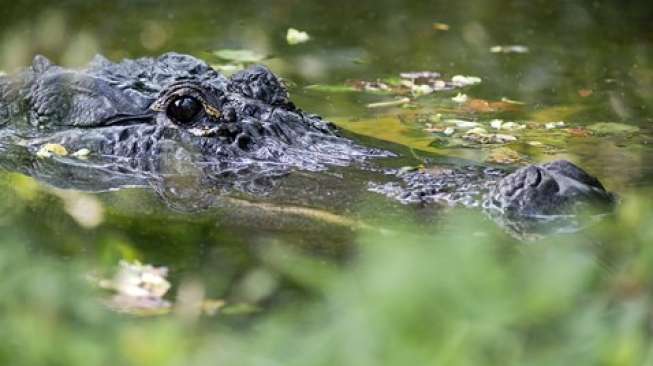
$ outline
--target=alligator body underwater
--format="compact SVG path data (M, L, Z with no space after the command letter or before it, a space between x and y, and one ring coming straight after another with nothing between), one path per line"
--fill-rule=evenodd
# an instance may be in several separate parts
M255 66L227 78L193 56L170 53L156 58L144 58L113 63L98 55L85 70L70 70L54 65L44 57L36 56L32 66L13 76L0 77L0 137L5 147L0 154L9 154L7 146L16 146L35 154L46 146L63 146L67 152L85 151L91 155L75 163L81 166L90 164L123 176L154 180L166 175L172 166L189 165L202 171L201 178L227 191L234 190L261 194L283 176L293 171L322 171L334 166L361 165L373 158L390 157L394 154L381 149L366 147L340 135L336 127L318 116L304 112L292 103L282 82L264 66ZM526 166L512 173L496 169L474 170L458 167L445 174L410 173L401 175L394 184L377 185L372 189L405 202L424 202L441 200L492 207L503 213L525 216L552 215L567 212L573 207L592 202L612 204L614 197L593 177L566 160L547 164ZM9 162L4 165L34 176L47 175L39 171L45 164L33 160L27 164ZM106 185L131 185L129 179Z

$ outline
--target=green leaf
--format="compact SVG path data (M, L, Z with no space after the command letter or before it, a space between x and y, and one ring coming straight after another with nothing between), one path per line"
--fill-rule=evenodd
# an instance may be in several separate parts
M329 85L315 84L313 85L309 85L304 88L308 90L312 90L320 92L333 93L340 93L357 92L358 90L352 86L348 85Z
M213 54L221 59L234 62L247 63L254 63L259 62L265 60L268 56L249 49L223 49L212 52Z

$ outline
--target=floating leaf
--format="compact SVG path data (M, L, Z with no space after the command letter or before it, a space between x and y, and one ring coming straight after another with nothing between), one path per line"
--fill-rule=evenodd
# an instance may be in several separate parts
M501 129L504 122L502 122L504 121L499 119L495 119L491 121L490 122L490 126L495 129Z
M501 129L508 130L516 130L525 129L526 127L525 125L516 123L517 122L506 122L501 125Z
M350 80L346 84L355 90L359 91L372 92L387 92L391 91L391 87L386 83L377 80L377 81Z
M522 105L526 104L523 102L514 100L504 97L502 97L501 100L502 102L510 104Z
M496 110L490 106L490 104L488 101L480 99L474 99L467 101L465 104L465 108L473 112L481 113L496 112Z
M131 314L146 315L155 315L167 313L171 307L171 303L162 298L170 288L170 284L167 280L168 270L166 267L155 267L151 265L144 265L137 261L131 263L124 261L120 261L118 271L111 280L98 280L99 286L116 292L106 304L114 310Z
M465 104L465 108L472 112L481 113L489 113L505 111L513 111L518 109L518 105L513 104L500 101L489 101L482 99L470 99Z
M417 72L404 72L399 74L402 79L410 80L416 83L422 83L427 82L438 79L441 75L441 74L437 72L427 71L421 71Z
M495 53L518 53L522 54L527 53L529 52L529 48L527 46L519 45L498 45L490 48L490 52Z
M528 119L537 122L541 123L545 123L553 121L559 121L570 120L574 119L575 115L582 111L582 110L586 108L585 106L576 104L577 105L566 105L546 107L533 111Z
M442 127L437 126L435 127L429 126L423 130L426 132L433 133L443 133L448 128Z
M445 123L454 124L459 128L466 129L478 127L481 125L477 122L470 121L455 119L448 119L444 121Z
M214 55L224 60L242 63L254 63L259 62L265 60L267 56L252 50L246 49L224 49L213 52Z
M331 85L316 84L312 85L305 86L305 89L329 93L337 93L356 92L360 90L352 86L348 85Z
M410 102L410 98L403 98L395 100L379 102L375 103L371 103L367 105L367 108L380 108L387 107L400 106L402 105Z
M561 121L556 121L558 122L549 122L545 124L545 129L553 129L563 127L565 126L565 122Z
M600 122L587 126L587 129L595 134L600 136L611 135L617 135L630 134L635 133L639 131L639 127L631 125L621 123L611 122Z
M432 134L422 133L416 134L412 126L408 125L395 116L384 116L360 120L341 119L333 118L338 126L360 135L374 137L375 139L393 142L399 144L418 150L434 152L440 152L437 146L432 144L434 137ZM450 140L450 137L441 137L445 140Z
M509 148L505 147L496 148L491 150L487 158L486 157L486 162L490 163L503 164L513 164L525 160L517 152Z
M307 42L311 39L308 33L303 31L299 31L299 30L293 28L289 28L287 31L286 38L288 44L291 45L295 45Z
M367 65L371 63L370 60L362 58L356 58L351 61L355 64L362 65Z
M42 158L49 158L54 155L59 156L68 156L68 151L63 145L57 144L48 143L41 146L39 150L37 151L36 156Z
M226 74L232 74L241 70L245 69L245 65L241 64L213 64L215 65L211 65L211 66L214 70L222 72Z
M428 144L429 147L438 148L449 148L470 147L464 140L458 138L446 137L438 136Z
M416 96L426 95L430 94L434 92L434 88L428 85L415 85L412 89L411 87L411 92Z
M458 93L456 96L451 98L455 103L463 104L468 101L468 97L466 94Z
M488 134L486 130L482 128L475 128L466 132L464 139L480 144L501 144L515 141L518 139L514 136L505 134Z
M504 122L503 120L497 119L493 119L495 120L490 121L490 126L495 129L499 130L503 129L504 130L518 130L526 128L526 126L524 125L513 122Z
M437 114L432 114L428 116L428 120L431 122L440 122L442 119L442 114L440 113L435 113Z
M225 306L226 306L226 302L223 300L206 299L208 300L204 300L201 304L201 312L209 316L213 316L217 314L219 310Z
M503 143L512 142L517 140L517 137L511 135L503 134L496 134L492 137L495 139L496 143Z
M473 128L467 131L466 134L487 134L487 132L484 128L476 127L477 128Z
M446 82L440 79L440 73L429 71L421 71L419 72L408 72L400 73L401 79L398 84L410 90L415 95L425 95L433 93L435 91L450 89Z
M399 177L400 176L403 175L407 173L419 171L423 171L424 169L424 165L421 165L417 166L405 166L400 168L397 173Z
M451 81L455 86L462 87L474 85L478 84L482 82L482 79L478 77L473 76L455 75L452 79Z
M566 130L571 136L578 137L588 137L592 135L592 132L587 129L580 127L578 128L570 128Z
M89 156L91 152L90 150L86 148L83 148L79 150L70 155L79 159L85 159Z
M137 261L130 263L122 260L119 264L119 269L116 275L111 282L113 289L122 294L130 296L144 296L163 297L170 288L170 284L167 280L168 270L166 267L157 267L147 264L144 265Z
M439 22L434 22L433 24L432 22L432 27L434 30L441 31L446 31L450 30L450 26L448 24Z
M225 315L247 315L259 312L261 309L257 306L251 304L243 303L237 304L229 305L222 307L221 313Z

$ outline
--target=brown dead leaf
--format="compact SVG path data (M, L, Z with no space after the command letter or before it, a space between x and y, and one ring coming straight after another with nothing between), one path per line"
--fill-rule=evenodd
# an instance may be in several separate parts
M489 113L507 111L514 111L519 109L519 104L511 103L503 101L490 101L482 99L470 99L465 103L464 108L471 112L480 113Z
M350 86L358 91L366 91L371 92L386 91L390 91L390 86L383 82L379 81L348 80L344 84Z
M450 30L450 26L448 24L439 22L434 22L432 25L433 30L442 31L446 31Z
M580 127L576 128L569 128L566 130L571 136L576 137L587 137L592 136L592 132L584 128Z
M581 89L579 90L578 91L578 95L581 97L588 97L592 95L593 94L593 90L589 89Z

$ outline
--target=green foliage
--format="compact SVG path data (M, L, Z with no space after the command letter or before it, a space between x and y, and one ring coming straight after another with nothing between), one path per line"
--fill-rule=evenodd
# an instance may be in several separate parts
M228 329L222 321L206 323L172 315L149 318L137 318L111 313L100 304L101 294L94 292L83 276L89 270L82 264L29 253L19 240L4 237L0 249L0 325L0 364L29 365L384 365L519 365L584 364L627 365L651 362L650 318L653 259L653 213L649 204L635 197L626 199L615 216L583 235L552 237L542 241L525 244L512 239L475 214L452 215L448 231L424 232L412 227L361 235L359 254L341 266L301 255L281 244L269 243L260 254L267 269L311 292L311 299L267 309L249 326Z

